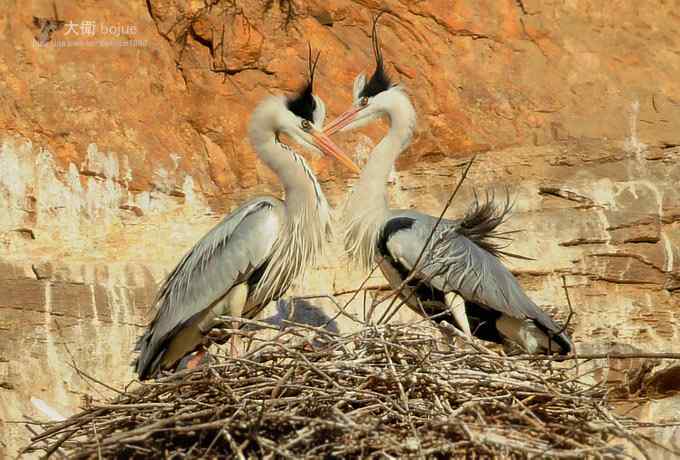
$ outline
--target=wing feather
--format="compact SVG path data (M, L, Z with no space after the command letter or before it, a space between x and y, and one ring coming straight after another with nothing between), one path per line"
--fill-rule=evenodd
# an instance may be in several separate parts
M420 261L418 268L418 278L427 280L429 284L443 292L456 292L466 300L477 303L512 317L520 319L532 319L552 332L560 332L560 327L526 295L516 279L497 257L458 231L460 221L443 220L438 227L427 251ZM410 218L415 221L411 227L392 234L386 242L386 247L394 259L402 262L408 270L412 270L436 222L435 217L411 211L404 211L395 214L392 218Z
M188 251L164 281L154 302L158 309L154 318L136 346L140 353L135 365L140 378L154 372L164 351L165 344L184 327L227 294L232 287L247 280L250 275L267 261L281 228L281 201L271 197L261 197L249 201L227 216Z

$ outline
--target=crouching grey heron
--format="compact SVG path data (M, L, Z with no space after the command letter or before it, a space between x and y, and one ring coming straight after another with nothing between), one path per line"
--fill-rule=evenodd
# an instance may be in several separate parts
M276 302L276 313L259 321L277 328L282 331L294 326L292 323L312 326L317 328L321 328L334 334L340 333L336 321L325 313L320 307L312 304L305 299L298 298L294 298L288 301L280 297ZM196 362L195 353L184 357L177 366L178 371L186 368ZM266 327L256 323L246 323L240 328L244 332L253 332L266 329ZM322 346L325 343L316 335L309 344L314 348ZM199 361L200 364L205 364L210 362L211 357L206 352Z
M324 102L312 92L318 54L313 63L310 49L309 78L303 89L293 97L273 96L267 98L258 105L250 120L248 132L250 141L259 156L279 177L285 192L285 200L267 196L252 199L227 216L190 249L164 281L156 297L157 313L135 347L139 354L133 365L141 380L153 377L160 369L171 369L186 355L201 348L209 331L220 324L222 316L253 318L272 300L283 295L295 279L317 259L330 228L329 206L312 171L302 156L281 141L280 134L285 134L301 146L331 156L354 172L360 172L357 166L321 131L325 115Z
M276 303L276 314L262 320L262 322L278 327L282 331L290 327L295 327L292 323L312 326L318 328L337 334L339 331L336 321L325 313L321 307L312 304L307 300L303 298L293 298L288 301L284 299L279 299ZM248 324L243 327L247 331L255 331L263 328L255 324ZM314 338L310 344L314 347L319 346L323 343L318 338Z
M369 80L361 73L354 81L352 106L326 127L324 132L329 135L339 131L355 129L381 117L387 117L390 125L388 133L373 150L347 203L348 224L345 236L345 247L350 256L369 269L376 260L392 288L398 288L411 272L415 273L413 280L401 293L408 306L423 315L431 317L437 321L447 320L466 334L497 343L513 342L531 353L553 352L569 353L573 347L570 338L559 325L527 296L513 275L501 262L502 250L491 238L497 235L496 228L504 221L510 206L498 207L491 201L476 203L462 220L441 220L426 250L420 255L436 225L437 218L417 211L388 209L386 185L396 158L410 143L416 124L416 112L408 96L401 86L392 84L385 70L377 32L377 17L373 23L372 45L377 67Z

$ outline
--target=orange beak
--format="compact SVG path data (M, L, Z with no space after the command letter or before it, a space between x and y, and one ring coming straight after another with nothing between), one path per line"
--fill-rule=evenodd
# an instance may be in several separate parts
M350 123L355 119L357 115L364 107L352 107L339 116L324 128L324 133L329 136L337 132L346 126Z
M348 156L323 132L313 130L311 133L313 139L318 148L327 155L332 157L351 171L357 174L361 172L360 168L353 162L349 156Z

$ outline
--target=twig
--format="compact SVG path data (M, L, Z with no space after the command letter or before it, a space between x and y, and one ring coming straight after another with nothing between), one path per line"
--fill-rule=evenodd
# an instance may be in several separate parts
M412 458L449 457L496 458L552 457L557 458L624 458L624 453L611 446L612 439L630 440L643 448L646 437L636 432L656 425L638 423L610 411L607 387L585 385L574 379L573 372L551 362L503 357L464 337L452 350L440 351L444 340L432 324L369 326L349 335L327 335L331 345L315 352L267 340L256 350L243 357L203 366L147 383L103 403L86 409L58 424L44 424L45 432L35 436L25 451L58 452L60 448L69 458L80 459L120 457L171 458ZM452 327L454 336L464 335Z
M639 353L600 353L590 354L568 355L555 355L551 356L541 355L534 355L526 356L522 355L509 357L510 360L548 361L563 362L561 361L580 360L609 359L633 359L637 358L646 359L671 359L673 360L680 359L680 353L663 353L641 352Z
M382 285L367 286L355 289L343 290L334 292L332 296L341 296L349 294L352 294L360 292L373 291L386 291L391 289L390 284L380 284Z
M99 443L99 438L96 427L96 424L94 420L92 420L92 425L94 437L95 440L97 445L97 458L100 460L102 459L101 448L100 441Z
M349 300L346 301L344 305L346 309L356 297L358 294L364 287L368 281L372 276L378 268L380 262L377 262L363 280L358 288ZM372 318L373 310L373 305L366 316L365 314L365 320L364 324L370 324Z

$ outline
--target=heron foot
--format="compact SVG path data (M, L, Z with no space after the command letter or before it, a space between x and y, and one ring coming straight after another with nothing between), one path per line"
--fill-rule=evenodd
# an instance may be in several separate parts
M207 354L207 350L203 349L199 349L199 350L188 355L181 359L176 368L175 371L179 371L189 369L193 369L207 362L208 362L209 355Z
M199 350L187 363L187 369L191 369L195 368L199 366L203 360L204 356L206 355L206 351L204 350Z

